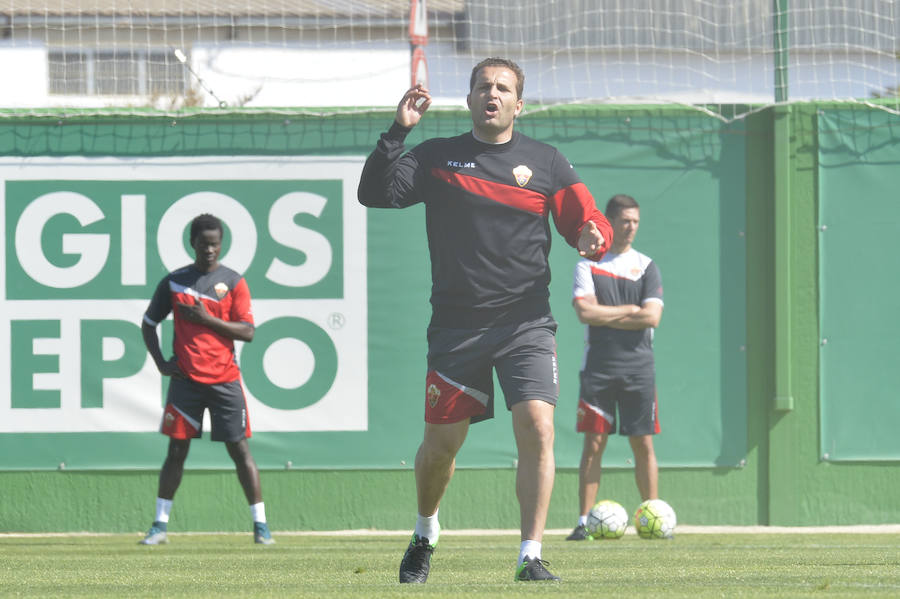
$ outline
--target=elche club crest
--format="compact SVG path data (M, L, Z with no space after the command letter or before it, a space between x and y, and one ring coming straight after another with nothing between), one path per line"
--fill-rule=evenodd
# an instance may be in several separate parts
M515 178L516 182L520 187L524 187L528 183L531 178L533 174L531 169L524 165L519 165L512 170L513 174Z
M223 282L215 283L214 290L218 298L220 299L224 298L227 293L229 289L227 285Z
M437 404L440 398L441 392L437 385L432 383L428 386L426 396L427 401L431 408L434 408Z

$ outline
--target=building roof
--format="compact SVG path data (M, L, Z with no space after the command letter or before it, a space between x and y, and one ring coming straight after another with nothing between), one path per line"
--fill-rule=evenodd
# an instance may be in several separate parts
M410 0L0 0L0 14L13 15L31 14L60 15L116 15L140 17L157 16L245 16L282 15L290 17L351 18L408 18L410 10ZM427 0L428 12L453 13L463 11L466 0Z

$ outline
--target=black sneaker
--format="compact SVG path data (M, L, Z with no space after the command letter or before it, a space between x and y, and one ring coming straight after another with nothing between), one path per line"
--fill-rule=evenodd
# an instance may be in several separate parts
M573 541L592 540L592 536L588 532L586 526L582 524L578 524L575 528L570 535L566 537L566 540Z
M429 544L429 538L419 537L414 534L412 539L405 553L400 565L399 578L399 583L425 583L429 574L431 557L436 546Z
M527 558L527 556L517 570L515 577L515 581L558 581L561 579L554 575L547 570L545 566L549 565L549 562L536 558Z

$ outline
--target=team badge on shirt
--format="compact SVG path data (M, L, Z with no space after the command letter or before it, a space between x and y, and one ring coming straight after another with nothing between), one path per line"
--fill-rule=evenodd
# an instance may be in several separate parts
M215 283L214 290L218 298L221 299L225 297L229 290L228 286L223 282Z
M427 400L430 406L434 408L438 402L440 398L441 393L439 388L434 384L430 384L427 390Z
M520 187L524 187L529 181L533 174L530 168L524 165L519 165L512 170L513 174L517 183Z

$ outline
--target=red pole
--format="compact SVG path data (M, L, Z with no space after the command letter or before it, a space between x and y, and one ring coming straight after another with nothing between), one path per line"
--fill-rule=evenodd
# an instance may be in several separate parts
M428 85L427 63L424 48L428 40L428 33L426 0L410 0L409 36L411 51L411 85L421 84L427 88Z

